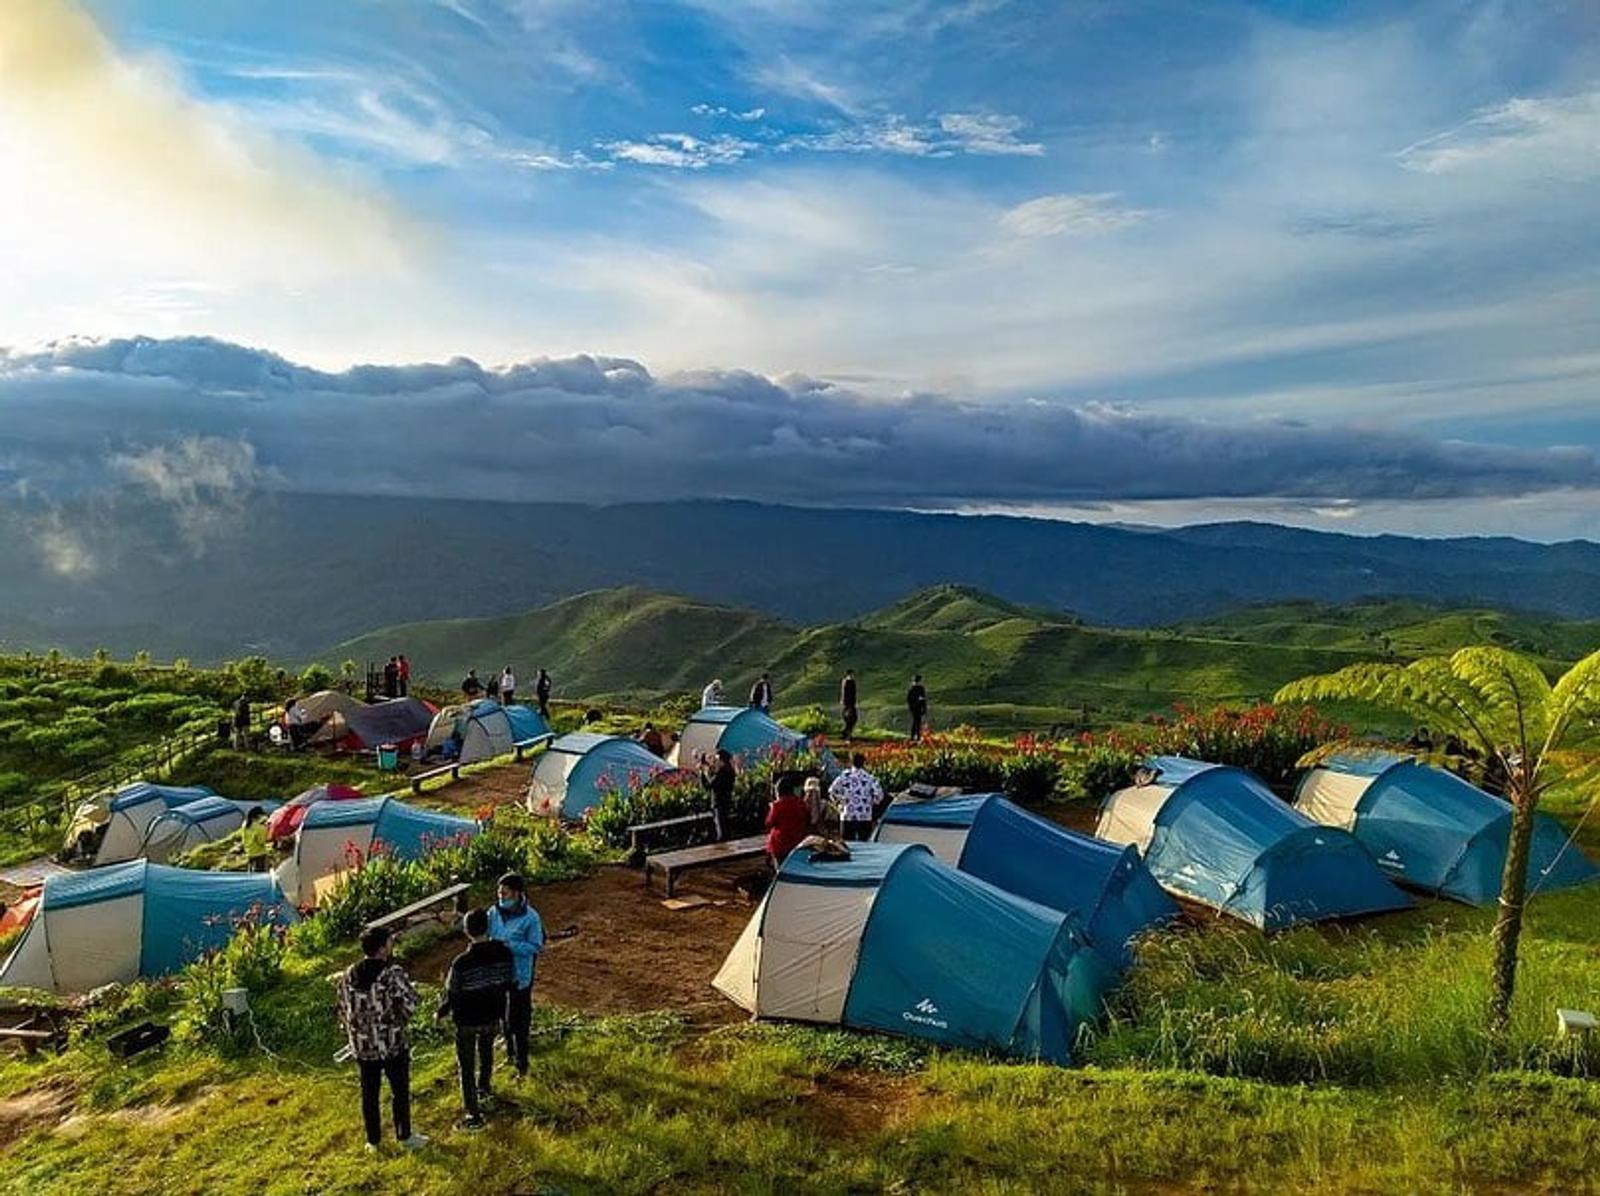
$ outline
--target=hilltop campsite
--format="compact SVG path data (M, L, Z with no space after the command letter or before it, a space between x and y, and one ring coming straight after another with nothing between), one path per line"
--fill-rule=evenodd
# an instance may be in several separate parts
M172 1189L180 1171L200 1187L453 1190L472 1173L487 1190L710 1190L742 1175L761 1188L1076 1188L1085 1174L1113 1187L1273 1184L1448 1191L1481 1185L1568 1189L1590 1173L1586 1121L1596 1115L1594 1042L1558 1031L1556 1010L1599 1006L1595 793L1581 766L1543 799L1514 1005L1503 1033L1488 1028L1492 909L1426 870L1442 854L1489 861L1451 873L1489 884L1509 829L1472 753L1409 746L1378 702L1351 696L1333 720L1302 704L1196 707L1016 737L950 726L911 742L891 715L870 717L846 748L818 685L773 667L777 722L755 709L562 692L546 721L530 710L506 723L493 699L451 706L446 688L460 661L415 650L422 698L446 713L386 774L378 747L273 735L286 695L327 683L323 665L297 676L248 661L226 672L37 655L5 661L8 693L81 701L80 721L177 691L224 696L243 684L258 712L244 748L184 730L128 750L129 782L110 771L13 810L5 896L35 903L6 939L0 1034L29 1049L0 1063L0 1125L13 1175L30 1191ZM452 1128L453 1060L431 1019L414 1025L416 1113L435 1145L361 1169L330 988L363 926L395 915L403 966L430 992L460 948L458 915L508 870L524 872L550 938L539 962L530 1079L501 1079L487 1135ZM891 797L868 844L808 839L773 876L763 858L763 815L783 775L837 777L855 750ZM901 606L898 635L935 660L949 639L1050 624L951 590ZM1386 645L1358 638L1304 650L1328 668L1435 646L1403 631ZM734 750L737 784L720 816L696 769L722 745ZM32 854L52 836L76 853L64 869ZM452 730L468 752L443 758L421 745ZM638 741L646 725L671 731L663 760ZM961 673L930 671L934 710ZM851 643L873 661L872 621ZM1024 706L994 692L1007 721ZM729 693L754 673L727 668ZM1263 688L1289 678L1267 663Z

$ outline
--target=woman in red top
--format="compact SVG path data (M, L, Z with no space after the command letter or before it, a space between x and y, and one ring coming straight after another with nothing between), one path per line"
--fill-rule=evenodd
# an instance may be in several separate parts
M766 811L765 825L767 829L766 853L775 871L779 868L788 854L806 838L810 831L809 812L803 798L798 794L797 778L793 773L780 776L775 786L776 795Z

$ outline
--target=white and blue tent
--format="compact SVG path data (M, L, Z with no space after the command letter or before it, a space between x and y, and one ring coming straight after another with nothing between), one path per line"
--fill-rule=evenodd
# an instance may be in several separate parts
M1098 1017L1117 972L1085 940L1074 917L1019 898L940 862L930 850L918 844L854 843L847 859L827 858L804 845L792 851L713 983L720 991L757 1017L849 1026L1067 1064L1080 1026Z
M1334 757L1306 774L1296 792L1295 807L1314 821L1350 831L1395 881L1435 895L1474 905L1489 904L1499 896L1513 811L1508 803L1447 772L1399 755L1375 753ZM1531 893L1586 884L1600 878L1600 870L1573 845L1560 823L1546 815L1537 814L1527 871Z
M1348 832L1316 824L1284 802L1245 770L1165 755L1146 762L1153 779L1113 793L1103 804L1096 834L1106 840L1138 847L1155 879L1174 894L1210 906L1262 928L1275 929L1298 922L1349 917L1409 907L1412 901L1386 879L1367 853Z
M211 795L165 810L150 823L139 853L144 858L159 864L169 863L186 852L205 843L223 838L243 826L252 812L269 813L280 804L273 801L245 801Z
M751 707L713 706L697 710L690 717L680 736L675 760L685 768L694 768L702 755L726 749L740 763L751 763L776 755L804 751L809 745L808 737L786 727L762 711Z
M470 703L445 707L433 718L424 746L425 754L449 754L454 751L453 759L464 763L490 759L512 753L518 744L551 735L549 725L534 709L518 704L505 706L488 698Z
M102 985L170 974L230 938L238 921L246 916L288 924L296 914L272 875L210 872L172 868L137 860L107 867L50 876L45 882L40 906L15 949L0 968L0 986L28 987L58 993L81 993Z
M293 854L276 871L284 892L299 906L314 905L318 899L317 882L349 870L379 849L399 859L419 859L431 850L479 833L476 821L408 805L392 797L317 802L309 806L296 834Z
M139 781L119 788L112 795L109 804L109 816L93 862L97 866L130 860L139 857L148 827L162 814L181 805L215 794L205 786L168 786Z
M611 792L630 794L661 775L676 769L634 740L621 736L576 732L560 736L537 758L526 795L526 807L531 813L576 821Z
M1149 872L1135 847L1115 845L1074 832L1030 813L997 794L975 794L921 800L901 798L888 807L874 835L879 843L923 843L946 864L1016 895L1060 911L1074 913L1092 944L1121 966L1131 963L1131 941L1147 929L1177 917L1179 909Z

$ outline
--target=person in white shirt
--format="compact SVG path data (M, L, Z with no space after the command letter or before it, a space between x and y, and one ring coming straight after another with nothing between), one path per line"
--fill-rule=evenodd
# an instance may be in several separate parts
M509 705L514 702L516 683L516 679L511 667L508 663L504 668L500 679L499 692L502 705Z
M865 841L869 838L875 814L884 797L882 785L865 767L865 756L858 752L852 756L851 767L842 772L829 787L829 796L841 807L842 837L848 841Z
M714 679L702 690L702 708L720 706L724 704L724 699L721 679Z

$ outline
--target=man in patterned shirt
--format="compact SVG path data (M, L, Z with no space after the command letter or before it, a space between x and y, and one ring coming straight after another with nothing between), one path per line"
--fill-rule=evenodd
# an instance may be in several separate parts
M853 754L850 768L842 772L833 782L829 789L829 796L839 805L842 812L842 835L846 841L865 841L869 838L875 813L884 796L882 787L876 778L864 768L866 760L864 754L858 752Z
M384 1078L389 1079L396 1136L402 1146L412 1150L426 1145L429 1139L411 1128L408 1024L421 999L403 967L391 959L390 931L380 928L367 931L361 937L362 958L345 972L338 983L338 1017L360 1071L362 1109L368 1152L376 1152L381 1141L380 1086Z

